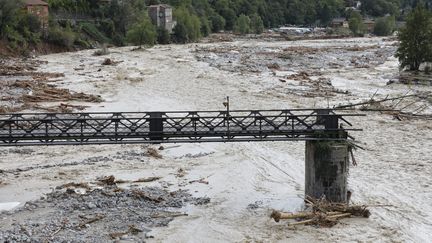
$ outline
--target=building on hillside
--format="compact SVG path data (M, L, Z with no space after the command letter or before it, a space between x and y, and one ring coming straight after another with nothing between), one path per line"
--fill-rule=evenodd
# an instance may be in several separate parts
M107 5L111 3L111 0L99 0L99 3L103 5Z
M45 2L41 0L26 0L25 3L25 8L29 14L32 14L38 17L40 22L41 22L41 27L44 32L46 32L48 28L49 12L48 3Z
M157 5L153 5L149 6L148 11L149 16L153 24L157 26L157 27L161 27L165 29L170 33L171 33L176 23L173 19L173 11L172 7L166 4L159 4Z
M343 27L345 28L349 27L348 21L344 18L336 18L332 20L331 25L332 28L339 28Z

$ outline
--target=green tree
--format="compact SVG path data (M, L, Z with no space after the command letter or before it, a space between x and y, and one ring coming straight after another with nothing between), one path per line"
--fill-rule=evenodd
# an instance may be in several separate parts
M253 33L258 34L259 34L263 33L264 29L264 24L262 18L257 14L253 14L250 19L251 22L250 25Z
M399 11L400 5L400 0L361 0L361 4L362 2L361 9L364 14L375 16L383 16L387 14L393 15L397 15Z
M340 16L341 13L344 8L344 2L341 0L319 0L317 3L316 8L317 16L322 25L328 25L334 17Z
M400 41L400 43L395 56L399 59L401 68L407 67L411 70L419 70L420 65L425 62L432 62L432 15L423 5L418 5L407 17L406 26L400 30L398 37Z
M20 9L22 5L22 1L12 0L0 0L0 37L5 37L6 33L6 30L11 30L11 28L13 29L16 25L18 12Z
M201 23L200 18L196 15L190 12L186 7L182 6L174 11L174 15L177 21L177 25L174 29L174 40L179 43L193 42L198 40L201 36Z
M188 32L186 27L184 23L182 22L178 22L180 23L177 23L173 30L173 41L177 43L185 43L189 42Z
M146 14L143 14L142 20L138 22L133 25L132 26L127 32L126 37L127 41L136 45L139 45L140 49L143 44L149 45L153 45L155 44L157 39L157 35L156 30L154 26L151 22L149 18Z
M349 20L349 27L353 34L357 36L362 36L364 35L366 31L366 27L363 22L361 14L357 12L353 12L350 17Z
M212 30L212 32L219 32L224 29L226 22L225 24L225 19L220 15L216 13L210 17L211 24Z
M246 34L250 33L251 29L250 28L251 21L249 17L243 14L239 16L235 24L234 29L235 32L241 34Z
M375 22L373 33L378 36L387 36L392 34L395 29L395 18L392 16L387 16L389 17L384 17L378 18Z
M207 17L203 16L200 19L201 31L200 29L202 36L206 37L207 36L211 33L211 27L210 23L211 24Z
M162 27L159 27L157 30L157 42L160 44L169 44L170 42L170 36L169 31Z

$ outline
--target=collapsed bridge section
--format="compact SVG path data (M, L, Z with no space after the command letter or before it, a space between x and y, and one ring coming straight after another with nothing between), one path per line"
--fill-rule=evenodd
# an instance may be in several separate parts
M362 129L354 129L346 117L353 116L360 116L360 114L337 114L335 110L325 109L295 109L291 110L254 110L218 111L137 112L89 113L34 113L0 114L0 146L66 145L105 144L163 143L219 142L264 141L317 140L347 140L349 131L358 131Z

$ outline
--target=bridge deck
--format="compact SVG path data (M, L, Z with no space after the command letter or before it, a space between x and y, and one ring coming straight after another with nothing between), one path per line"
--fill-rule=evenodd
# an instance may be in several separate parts
M259 110L237 111L195 111L173 112L103 113L40 113L0 114L0 146L60 145L107 144L161 143L214 142L269 141L310 140L346 140L348 131L358 131L345 118L351 116L361 116L357 114L337 114L332 109L306 110L296 109L298 110ZM342 123L351 128L341 127Z

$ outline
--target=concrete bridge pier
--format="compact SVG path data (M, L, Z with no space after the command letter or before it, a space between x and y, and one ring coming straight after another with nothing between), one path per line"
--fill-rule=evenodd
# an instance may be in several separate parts
M349 157L348 144L344 141L306 141L305 172L305 195L315 198L320 198L325 195L326 199L333 202L347 202L347 183L349 163Z

